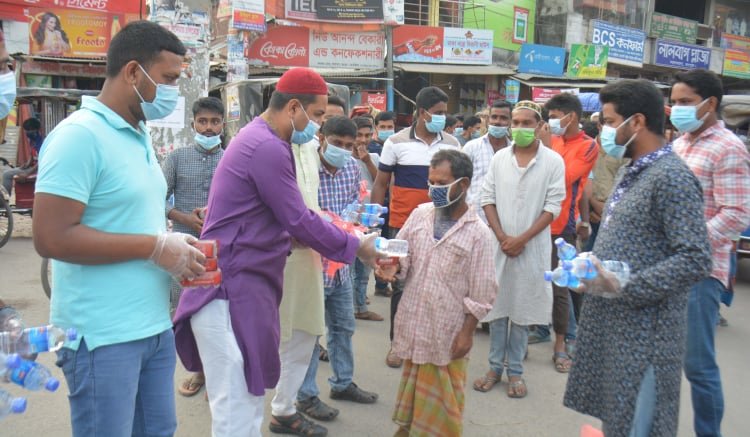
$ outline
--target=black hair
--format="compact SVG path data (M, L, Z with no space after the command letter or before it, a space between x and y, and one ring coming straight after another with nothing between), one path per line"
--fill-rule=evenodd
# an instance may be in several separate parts
M451 115L447 115L446 118L445 127L448 128L449 128L456 125L458 123L458 119L455 116Z
M513 104L505 100L504 100L499 99L494 101L491 107L492 108L498 108L502 109L503 108L508 108L512 113L513 108Z
M662 94L652 82L642 79L624 79L607 85L599 91L599 97L602 104L612 104L616 112L625 119L638 113L645 115L647 129L656 135L663 135L665 122L664 100Z
M186 53L186 48L176 35L162 26L153 22L142 20L132 22L123 27L111 41L107 54L107 77L116 77L128 62L135 60L146 70L160 55L162 51L167 51L183 57Z
M582 129L585 133L587 135L592 138L595 138L599 133L599 127L598 122L592 121L589 120L582 123Z
M362 128L366 128L366 127L371 129L373 128L373 124L371 119L367 117L363 116L358 116L353 119L354 122L358 130Z
M69 44L69 39L65 31L62 29L61 24L59 17L55 14L51 12L45 12L42 16L39 24L36 31L34 33L33 38L40 46L44 43L46 35L46 26L48 21L53 18L56 20L56 25L54 29L59 32L61 37L66 44Z
M579 120L582 118L582 105L579 98L575 95L571 93L562 93L554 96L544 105L546 111L557 110L564 112L566 114L571 113L575 113Z
M449 96L439 88L434 86L422 88L416 95L416 103L417 109L422 109L427 110L441 102L447 103L449 100Z
M454 179L459 179L464 177L471 181L473 174L473 165L471 159L464 153L457 150L448 149L444 149L435 153L432 158L430 164L432 168L437 168L442 162L449 162L451 168L451 172Z
M454 117L463 123L463 122L465 118L464 114L456 113L458 114L454 114Z
M464 119L463 126L465 130L469 128L478 124L481 124L482 120L477 116L472 115Z
M692 69L694 70L683 71L676 73L673 85L679 83L683 83L690 87L693 91L701 96L703 100L712 97L717 98L717 108L721 103L724 92L721 80L714 72L703 69Z
M357 125L350 118L343 116L334 116L326 121L322 128L323 136L333 135L342 136L348 136L356 138L357 134Z
M307 108L308 106L316 101L317 95L309 94L291 94L274 91L269 100L268 107L274 111L278 111L284 108L290 100L298 100L304 108Z
M336 95L329 95L327 104L329 105L333 105L341 107L344 111L345 113L346 111L346 104L342 98Z
M204 97L195 101L192 107L193 116L196 116L199 112L204 111L217 113L223 117L224 117L224 106L221 100L215 97Z
M28 131L40 130L41 128L41 123L39 119L33 117L25 120L22 125L23 130Z
M376 115L374 120L376 125L381 121L388 121L395 120L395 116L394 112L388 111L383 111L381 112L380 112Z

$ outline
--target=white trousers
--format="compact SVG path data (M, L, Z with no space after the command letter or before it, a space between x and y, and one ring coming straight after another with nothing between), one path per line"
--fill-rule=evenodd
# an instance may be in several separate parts
M294 404L299 390L305 378L315 346L317 337L304 331L298 330L293 330L291 339L281 343L279 351L281 364L280 377L276 387L276 393L271 403L272 415L279 417L294 415L297 411Z
M196 341L205 375L206 385L212 417L212 437L260 437L264 411L264 396L255 396L248 392L243 365L244 361L231 325L228 300L215 299L191 317L191 325Z

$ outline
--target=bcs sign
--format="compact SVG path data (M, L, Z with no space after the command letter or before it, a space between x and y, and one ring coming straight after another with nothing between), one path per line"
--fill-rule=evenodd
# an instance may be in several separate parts
M592 44L597 45L609 46L609 62L641 67L643 61L645 40L646 36L645 32L635 29L627 27L615 25L601 20L593 20Z

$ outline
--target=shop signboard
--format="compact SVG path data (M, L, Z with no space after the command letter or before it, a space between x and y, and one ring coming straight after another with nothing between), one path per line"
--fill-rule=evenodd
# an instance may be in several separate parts
M696 41L698 26L698 22L683 18L660 13L653 13L651 19L650 36L657 38L673 40L694 45Z
M552 76L562 76L565 65L565 60L566 50L560 47L556 47L534 44L524 44L521 49L520 58L518 69L519 73L538 74Z
M519 101L520 89L520 82L516 80L507 79L509 80L505 80L505 100L509 102L514 104Z
M231 5L232 10L231 21L232 27L243 30L262 32L266 31L264 0L232 0Z
M393 61L400 62L437 63L442 63L443 59L443 52L444 28L423 26L407 25L393 28Z
M459 28L444 28L443 57L443 62L451 64L463 64L488 65L492 63L492 52L493 30L487 30L465 29Z
M667 40L656 39L656 48L654 52L654 64L657 65L681 69L709 69L710 63L711 50L705 47L681 43Z
M750 52L750 38L731 34L723 33L722 36L721 47L726 49L741 50L745 51Z
M570 55L568 62L567 73L569 77L581 79L602 79L606 77L606 73L608 60L609 47L601 45L579 44L572 44Z
M723 75L728 76L746 79L750 79L750 52L738 50L726 49L724 56Z
M270 27L266 33L260 36L245 47L246 57L251 64L255 64L275 66L302 67L309 67L309 29L305 27L289 26Z
M387 111L387 97L384 90L369 90L367 91L362 91L361 96L363 105L368 105L380 111Z
M383 0L383 6L384 24L389 26L402 25L404 24L404 0Z
M560 88L552 88L532 87L532 99L534 102L543 104L550 100L553 96L563 93L569 93L573 94L578 95L580 90L577 88L566 88L568 89Z
M646 34L640 30L628 27L616 25L610 23L602 20L593 20L593 24L592 43L596 45L603 45L609 47L608 61L621 64L642 67Z
M324 20L343 21L376 20L378 19L383 20L383 0L317 0L317 17Z
M511 51L520 51L522 43L534 43L535 27L535 18L537 14L537 0L529 0L501 1L495 0L475 0L463 8L462 25L468 28L493 29L493 46Z

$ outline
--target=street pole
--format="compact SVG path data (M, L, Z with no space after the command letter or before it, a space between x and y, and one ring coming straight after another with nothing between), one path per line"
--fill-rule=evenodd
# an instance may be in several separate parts
M386 39L386 69L387 81L386 85L387 103L387 111L394 111L394 90L393 92L394 82L393 57L393 27L391 26L385 25Z

